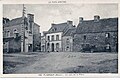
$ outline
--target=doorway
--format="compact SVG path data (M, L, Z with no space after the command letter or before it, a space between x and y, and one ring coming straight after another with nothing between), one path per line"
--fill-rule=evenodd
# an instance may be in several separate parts
M54 52L54 43L52 43L51 48L52 50L50 51Z
M28 52L32 52L32 44L29 44L28 48Z

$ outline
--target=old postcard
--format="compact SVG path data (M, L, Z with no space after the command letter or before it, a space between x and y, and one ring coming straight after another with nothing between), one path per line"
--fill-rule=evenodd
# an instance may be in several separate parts
M1 50L0 58L1 64L0 68L1 72L1 77L120 77L119 68L119 59L118 38L119 30L118 32L119 22L119 4L118 0L105 0L107 1L99 0L84 0L79 1L75 0L32 0L33 1L24 0L18 1L20 0L0 0L1 4L0 3L1 12L0 10L1 16L0 14L1 20L1 25L0 29L1 31L0 36L1 34L1 47L0 52Z

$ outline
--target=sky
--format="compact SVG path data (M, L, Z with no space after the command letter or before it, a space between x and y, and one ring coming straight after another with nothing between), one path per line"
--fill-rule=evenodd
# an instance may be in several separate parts
M74 25L76 25L76 27L79 21L79 17L83 17L85 21L86 20L90 20L94 18L94 15L99 15L101 19L102 18L111 18L118 17L118 5L116 4L25 4L26 10L26 14L30 13L34 14L35 20L35 24L36 22L39 26L40 24L40 32L42 33L43 31L47 31L51 27L51 23L55 23L55 24L67 22L67 20L72 20ZM10 19L10 20L15 18L20 17L22 16L22 12L23 6L22 4L4 4L3 7L3 17L6 17Z

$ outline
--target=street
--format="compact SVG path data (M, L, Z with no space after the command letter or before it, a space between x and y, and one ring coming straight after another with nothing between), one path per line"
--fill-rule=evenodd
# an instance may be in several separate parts
M118 54L116 53L90 53L72 52L52 52L48 53L38 52L34 52L32 53L18 53L4 54L4 70L3 70L5 74L16 74L39 73L117 73L118 63Z

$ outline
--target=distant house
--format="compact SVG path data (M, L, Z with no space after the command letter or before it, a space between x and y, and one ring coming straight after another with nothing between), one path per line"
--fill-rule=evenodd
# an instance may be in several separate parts
M41 52L45 52L45 46L46 48L45 43L46 45L45 41L46 42L45 40L45 36L41 36Z
M27 14L27 17L24 16L10 20L6 18L3 18L3 51L6 52L26 52L35 51L33 50L37 47L35 46L40 46L38 45L40 42L40 32L39 34L40 28L39 28L40 26L34 22L34 15L32 14Z
M73 51L92 51L90 52L97 51L101 51L99 52L103 51L116 52L118 51L118 18L110 18L100 19L100 16L96 15L95 17L94 15L94 20L83 20L83 19L81 16L79 19L79 24L77 26L76 32L74 36L74 40L73 44L74 48L73 46Z
M62 38L63 34L69 30L69 29L73 28L73 22L71 21L66 21L68 22L57 24L52 24L51 28L47 31L45 36L46 44L46 51L51 52L56 52L63 51L62 48Z

